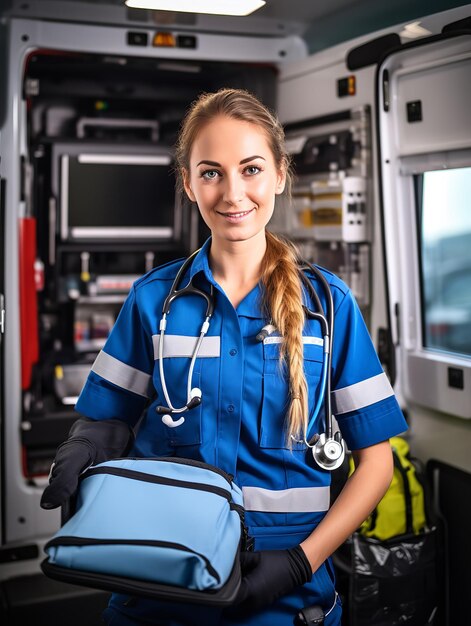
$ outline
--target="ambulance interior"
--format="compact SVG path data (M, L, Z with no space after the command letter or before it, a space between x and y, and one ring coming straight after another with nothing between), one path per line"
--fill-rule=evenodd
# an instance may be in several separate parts
M107 594L51 583L39 571L43 545L60 524L60 512L43 512L38 505L55 452L77 417L73 408L95 357L103 345L134 280L157 265L188 255L209 236L195 206L176 192L172 150L183 115L197 94L227 86L248 89L276 111L283 123L296 177L290 202L282 196L269 227L296 242L305 258L337 273L352 289L410 427L405 436L414 455L426 464L436 511L446 528L444 587L440 595L439 626L469 624L470 555L471 387L471 5L457 2L391 2L389 11L370 0L322 2L273 0L247 18L131 9L119 0L38 0L30 2L11 0L0 11L1 103L0 107L1 295L1 558L2 612L9 623L61 624L65 611L81 606L82 614L69 614L69 624L94 623Z

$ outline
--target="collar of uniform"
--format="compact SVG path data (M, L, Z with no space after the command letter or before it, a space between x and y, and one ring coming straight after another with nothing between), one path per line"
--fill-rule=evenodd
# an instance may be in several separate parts
M190 272L190 280L198 273L203 273L206 279L216 287L217 285L210 268L208 259L211 242L211 236L205 242L196 256L192 264ZM258 319L265 319L260 308L260 297L261 299L260 287L257 285L242 301L237 308L237 314L243 316Z
M259 319L263 320L265 317L262 312L261 307L261 297L262 295L260 286L258 283L245 297L238 306L236 310L238 315L250 318Z
M190 271L190 281L197 274L201 272L205 275L206 279L211 283L216 286L216 283L209 265L208 257L211 244L211 236L205 242L199 251L192 263Z

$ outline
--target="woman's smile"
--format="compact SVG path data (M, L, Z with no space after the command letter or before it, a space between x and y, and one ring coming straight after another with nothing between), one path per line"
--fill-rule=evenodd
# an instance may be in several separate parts
M256 209L254 208L248 210L240 212L227 212L215 211L229 221L235 223L242 221L250 215Z

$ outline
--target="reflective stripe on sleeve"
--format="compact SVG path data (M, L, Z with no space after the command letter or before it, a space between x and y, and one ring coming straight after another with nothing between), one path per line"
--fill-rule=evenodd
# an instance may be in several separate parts
M100 351L91 369L94 372L106 380L122 388L144 397L148 398L152 395L150 391L151 381L151 375L126 364L103 351Z
M169 335L165 334L164 339L164 358L175 357L186 357L191 358L199 337L175 335ZM220 357L220 336L205 336L198 352L198 358L203 357ZM153 335L154 359L159 360L159 350L160 334Z
M385 373L380 374L372 377L352 385L336 390L332 392L332 410L334 415L337 415L360 409L380 401L394 395L394 392L388 379Z
M328 510L330 502L330 486L320 487L294 488L283 490L272 490L256 487L242 487L244 503L244 508L249 511L277 513L290 512L290 513L321 512Z

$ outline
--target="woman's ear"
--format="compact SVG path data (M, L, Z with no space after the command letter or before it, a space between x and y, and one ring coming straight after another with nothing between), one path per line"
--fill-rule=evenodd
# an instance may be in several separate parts
M183 168L182 173L182 175L183 185L186 193L189 198L192 202L196 202L196 198L191 188L191 186L189 180L189 174L187 170Z
M286 184L287 174L286 166L287 165L283 164L278 172L277 178L277 182L275 190L275 194L278 195L282 194L285 188Z

